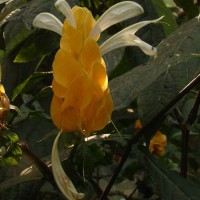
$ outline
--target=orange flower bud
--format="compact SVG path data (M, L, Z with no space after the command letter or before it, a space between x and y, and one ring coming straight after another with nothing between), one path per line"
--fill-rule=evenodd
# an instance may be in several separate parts
M165 154L165 147L167 144L167 139L166 135L163 134L159 131L157 131L153 138L150 141L149 148L150 152L151 152L159 156L161 156ZM142 127L142 125L140 119L138 119L135 121L134 128L137 129L141 129Z
M141 121L138 119L135 121L134 128L137 129L141 129L142 127Z
M5 126L7 116L10 109L10 103L9 99L6 94L4 88L2 84L0 84L0 121L1 127L4 126Z
M167 139L166 135L163 134L159 131L157 131L153 138L150 141L149 149L150 151L151 152L159 156L161 156L165 154L165 147L167 144Z

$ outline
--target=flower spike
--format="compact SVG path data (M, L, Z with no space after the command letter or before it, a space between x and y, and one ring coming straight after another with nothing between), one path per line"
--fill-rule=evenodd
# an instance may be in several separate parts
M136 36L135 32L141 28L151 23L155 23L161 19L141 22L131 26L114 35L100 46L97 44L97 36L108 27L125 20L143 13L143 8L138 4L130 1L126 1L116 4L105 12L96 22L90 11L86 8L75 6L71 9L65 0L57 0L55 6L66 18L63 24L56 17L49 13L42 13L36 16L33 22L33 26L50 30L55 32L61 35L60 47L55 56L53 63L53 77L52 88L54 93L51 105L51 118L56 127L60 130L54 142L52 152L52 169L55 180L59 188L66 198L72 200L77 200L85 198L83 193L78 193L72 182L63 170L59 157L58 150L58 141L61 134L69 132L79 132L88 137L93 132L103 129L109 123L113 109L113 102L108 83L108 79L106 71L106 64L102 56L106 53L114 49L124 46L128 46L132 45L140 47L142 51L149 55L155 55L157 51L150 45L146 43Z
M126 28L114 35L103 43L100 47L101 53L102 56L112 50L125 46L136 46L140 47L142 51L148 55L153 56L156 54L156 48L154 48L150 45L146 43L134 35L139 29L151 23L155 23L162 19L163 17L160 18L155 20L153 20L145 21L137 23Z
M121 2L113 6L106 11L97 21L90 34L91 37L94 38L98 35L103 31L109 27L115 24L125 20L143 13L144 11L142 7L138 4L134 2L126 1L125 2Z
M68 19L71 25L75 28L76 28L76 25L75 20L70 7L68 3L64 0L57 0L55 4L55 6L66 18L67 19Z
M53 31L59 34L60 35L62 35L62 27L63 25L60 20L53 15L49 13L43 12L45 13L41 13L36 16L33 22L33 26L39 28L41 28Z

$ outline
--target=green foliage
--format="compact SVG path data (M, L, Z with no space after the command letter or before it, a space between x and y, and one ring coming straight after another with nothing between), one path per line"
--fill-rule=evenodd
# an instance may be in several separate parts
M144 14L113 26L103 33L99 44L115 33L132 24L144 20L154 19L164 15L162 22L145 27L135 34L147 43L158 46L158 55L154 58L150 58L136 47L121 48L109 53L104 58L107 65L107 71L109 75L109 84L115 106L111 123L104 129L86 138L77 133L64 134L61 138L60 147L60 156L64 169L79 191L85 193L87 199L99 199L124 154L131 137L137 137L136 141L133 146L133 150L129 152L127 160L120 172L109 195L109 199L153 199L153 198L170 200L177 199L199 199L200 194L199 177L200 162L199 158L200 150L199 142L200 120L200 110L196 107L195 120L192 124L187 122L197 97L199 88L199 84L160 118L156 120L144 134L138 137L138 130L134 128L134 121L139 118L144 126L150 122L169 102L179 94L182 89L200 73L200 51L199 20L196 18L189 20L198 14L198 7L188 0L147 0L136 0L144 9ZM51 169L51 152L54 138L58 131L51 121L50 110L52 95L52 64L55 54L59 47L60 36L49 31L32 28L32 22L36 15L42 12L50 12L63 21L64 17L54 7L55 0L15 0L5 4L1 4L0 27L0 60L2 71L2 78L1 82L4 86L12 105L16 106L21 111L10 110L5 129L0 130L0 200L11 200L24 199L28 200L39 199L43 200L52 199L63 199L60 192L52 186L56 183L51 180L51 172L44 173L37 168L40 158ZM159 158L152 155L148 149L148 142L158 128L169 137L165 155ZM112 5L120 1L114 0L110 1L92 0L72 0L68 3L73 6L78 4L89 8L96 19ZM190 139L188 155L188 181L179 175L183 147L181 141L183 126L190 131ZM31 150L32 154L23 153L19 145L19 141L26 141ZM180 116L174 115L174 107L178 107ZM183 11L181 17L177 6L181 7Z
M5 167L7 167L11 165L16 165L21 158L22 154L22 153L21 149L17 143L18 143L19 139L17 134L13 133L8 130L1 130L0 137L0 168Z
M163 22L166 23L166 24L163 24L163 28L166 36L170 35L177 27L177 24L174 18L174 17L169 9L167 8L163 2L163 1L152 0L152 3L158 14L158 16L164 16ZM167 26L165 25L167 24Z

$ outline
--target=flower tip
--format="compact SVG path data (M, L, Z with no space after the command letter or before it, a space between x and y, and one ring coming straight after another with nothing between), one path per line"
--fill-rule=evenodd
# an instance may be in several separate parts
M62 3L67 1L63 0L58 0L55 2L55 6L58 6L64 4Z
M95 25L91 31L90 35L93 39L103 31L111 26L115 24L123 21L136 16L143 13L144 11L142 7L137 3L130 1L123 1L125 2L121 2L114 5L105 12L97 21Z
M33 21L33 26L37 28L41 28L53 31L59 34L60 35L62 35L62 24L58 18L57 18L53 15L49 13L45 12L43 13L41 13L37 15Z
M157 48L152 46L152 47L151 51L146 52L146 54L150 56L157 57L158 51L157 53Z
M68 3L64 0L57 0L55 3L55 7L65 16L68 21L69 19L70 24L74 27L76 27L76 25L75 20L70 7Z
M164 15L159 18L158 19L160 20L164 18L165 16Z

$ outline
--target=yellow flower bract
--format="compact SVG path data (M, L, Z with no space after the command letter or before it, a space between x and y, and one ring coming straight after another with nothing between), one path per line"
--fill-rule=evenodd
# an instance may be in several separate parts
M105 63L101 55L99 47L96 41L97 38L94 39L89 36L91 30L95 23L95 21L90 11L85 8L75 6L72 11L76 23L76 27L73 27L68 20L64 21L62 37L60 43L60 48L56 54L53 64L53 74L54 76L52 84L54 95L51 106L51 113L52 119L55 125L64 132L68 132L77 131L82 133L87 136L94 131L102 129L109 121L113 108L113 104L111 96L109 92L108 84L108 80Z
M9 99L6 94L5 91L4 87L0 82L0 128L2 128L2 126L5 126L7 116L10 109L10 103Z
M162 132L158 130L150 141L149 148L150 152L156 154L156 155L161 156L165 154L165 148L167 144L167 139L166 135L162 133ZM142 127L141 121L138 118L135 122L134 127L136 129L141 129Z
M149 150L153 153L159 156L161 156L165 154L165 147L167 144L167 139L166 135L163 134L159 131L157 131L153 138L150 141Z

